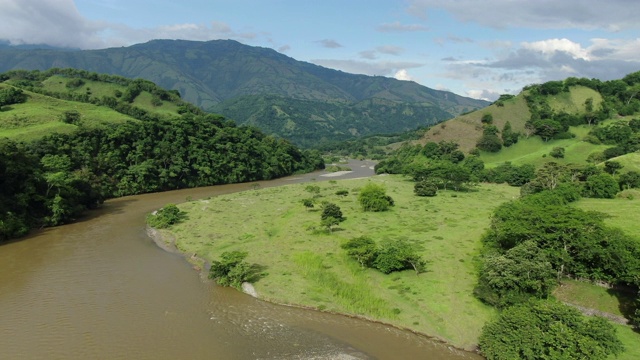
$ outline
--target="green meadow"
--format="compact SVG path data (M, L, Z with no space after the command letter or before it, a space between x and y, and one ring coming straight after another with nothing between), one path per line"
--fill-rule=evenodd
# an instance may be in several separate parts
M253 190L187 202L178 206L187 213L188 220L171 228L178 249L194 259L198 257L208 262L215 260L225 251L241 250L249 253L247 260L265 267L266 275L254 284L260 298L278 303L305 306L321 310L355 315L392 324L437 337L457 347L473 349L484 324L497 314L496 310L481 303L473 295L476 278L475 259L480 249L480 237L489 224L491 213L497 205L518 197L519 188L492 184L482 184L468 192L441 191L433 198L416 197L413 193L413 183L402 177L393 175L361 179L310 183L320 189L318 194L306 190L310 184L298 184L262 189L256 185ZM427 272L417 275L412 270L385 275L372 269L363 269L339 247L345 241L364 234L379 242L394 239L408 239L420 244L422 257L428 261ZM556 294L561 300L621 316L621 306L625 305L625 298L608 293L607 289L579 281L566 281ZM375 213L361 211L357 199L359 189L369 181L384 185L396 204L391 211ZM614 227L625 222L616 215L639 213L640 201L623 199L609 200L583 199L575 205L582 208L599 210L612 215L607 221ZM320 204L323 200L339 205L347 219L330 233L320 229ZM628 349L619 359L634 359L639 335L623 325L619 327L620 337ZM301 200L315 196L316 207L308 211L302 204ZM338 190L348 190L348 196L335 195Z
M93 127L108 123L119 123L127 121L138 121L133 118L119 113L109 108L86 103L62 100L28 91L24 91L27 96L27 102L5 106L0 113L0 137L6 137L18 140L32 140L54 132L73 132L78 126L65 123L62 120L66 111L78 111L81 115L81 122L84 126ZM0 89L7 85L0 84Z
M184 203L178 206L187 213L188 221L171 227L178 248L189 256L194 254L209 261L217 259L223 251L242 250L249 252L248 261L265 266L268 275L254 284L261 298L279 303L303 305L323 310L357 315L405 327L443 339L458 347L473 348L485 322L495 314L495 310L479 302L472 294L476 279L474 259L480 248L480 236L488 225L491 212L495 206L518 196L518 189L504 185L484 184L469 192L442 191L434 198L424 198L413 195L413 183L399 176L378 176L370 179L346 180L312 183L321 189L316 196L316 209L323 200L339 205L347 219L330 233L320 230L320 210L307 210L300 201L315 195L305 190L308 183L253 190ZM366 235L377 241L402 238L415 241L422 246L422 255L428 262L427 271L417 276L412 270L386 275L371 269L363 269L339 247L350 238ZM396 203L391 211L377 213L363 212L357 201L358 189L370 181L383 184ZM339 190L347 190L349 194L343 197L334 194Z

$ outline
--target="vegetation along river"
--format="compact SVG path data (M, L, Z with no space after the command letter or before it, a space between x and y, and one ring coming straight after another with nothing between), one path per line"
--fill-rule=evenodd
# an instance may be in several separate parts
M251 184L235 184L135 196L107 201L103 207L76 223L35 232L27 238L0 246L0 358L7 359L443 359L480 359L477 355L456 350L422 336L383 325L348 317L266 303L232 289L219 287L198 275L182 256L163 251L146 235L144 219L146 214L166 204L183 202L187 197L198 198L250 189ZM261 186L276 186L294 182L333 179L316 173L261 183ZM337 178L370 176L373 172L365 161L349 164L355 171Z

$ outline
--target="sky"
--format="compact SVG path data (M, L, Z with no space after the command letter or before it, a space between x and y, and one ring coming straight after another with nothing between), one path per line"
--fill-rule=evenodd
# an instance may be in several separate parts
M351 73L392 77L416 82L425 86L479 99L494 100L502 93L516 94L526 85L571 77L584 77L605 80L618 79L631 72L640 71L640 1L632 0L292 0L0 0L0 42L15 44L45 44L55 46L88 49L126 46L155 39L180 39L204 41L222 39L232 39L251 46L268 47L295 59Z

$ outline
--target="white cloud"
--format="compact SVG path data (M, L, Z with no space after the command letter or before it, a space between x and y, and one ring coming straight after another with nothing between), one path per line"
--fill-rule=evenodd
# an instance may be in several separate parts
M130 45L155 39L184 39L205 41L216 39L231 39L244 40L256 38L257 34L236 32L225 22L213 21L209 24L195 24L191 23L173 24L151 28L133 28L126 25L99 21L90 21L83 17L78 11L73 0L0 0L0 40L7 40L12 44L46 44L55 46L88 49Z
M407 7L409 13L421 19L427 19L433 9L443 9L453 14L457 19L467 22L475 22L485 26L500 28L514 27L519 28L558 29L564 28L585 29L602 29L610 31L639 28L640 24L637 19L638 9L638 3L634 0L585 0L487 0L480 2L476 0L461 0L453 1L431 0L410 0Z
M398 80L411 81L413 80L411 76L408 73L406 69L400 69L394 74L394 78Z
M98 46L101 42L99 35L105 28L105 23L88 21L81 16L72 0L0 0L0 39L7 40L13 44L46 44L67 47L91 47Z
M533 42L525 42L521 44L522 48L532 50L543 54L549 56L556 52L564 52L570 54L575 59L580 59L589 60L588 51L585 49L578 43L573 42L565 38L561 39L551 39Z
M496 92L490 90L484 89L478 90L480 89L472 89L466 91L466 96L476 99L490 101L491 101L495 100L501 95Z

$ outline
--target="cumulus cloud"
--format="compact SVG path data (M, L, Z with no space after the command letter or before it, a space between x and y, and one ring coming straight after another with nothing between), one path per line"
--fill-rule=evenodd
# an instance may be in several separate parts
M598 0L538 0L534 1L526 0L488 0L480 2L473 0L444 1L438 0L410 0L407 8L407 12L422 19L428 19L431 9L441 9L449 12L459 20L467 22L475 22L485 26L500 28L516 27L521 28L552 29L572 28L583 29L603 29L611 31L617 31L625 29L636 29L640 27L640 22L637 21L637 11L631 11L637 8L637 3L632 0L609 0L605 2Z
M640 70L640 39L629 40L601 39L595 39L591 41L591 45L586 47L566 39L549 39L535 42L521 44L521 47L502 57L486 63L477 65L502 70L517 70L532 69L539 73L539 82L562 79L571 76L593 78L598 78L604 80L618 79L629 73Z
M395 73L393 77L398 80L411 81L413 80L411 76L408 73L406 69L400 69Z
M315 59L310 62L323 66L351 73L375 76L393 76L399 71L423 66L425 64L410 62L397 62L383 61L373 62L350 60L322 59Z
M331 39L324 39L322 40L315 41L318 43L322 45L323 47L328 48L339 48L343 46L336 41Z
M46 44L64 47L97 47L101 42L99 35L105 28L106 24L102 22L91 22L81 16L72 0L0 0L0 39L6 40L13 44Z
M498 99L501 94L497 92L491 90L485 89L472 89L467 91L466 92L466 96L476 99L489 101L493 101Z
M575 59L580 59L589 60L588 51L581 46L581 44L571 41L565 38L561 39L551 39L533 42L526 42L522 43L522 48L541 53L547 56L553 55L556 52L563 52L571 55Z
M423 25L417 24L403 24L399 22L395 22L393 23L385 23L377 26L375 30L382 32L407 32L426 31L429 29Z

